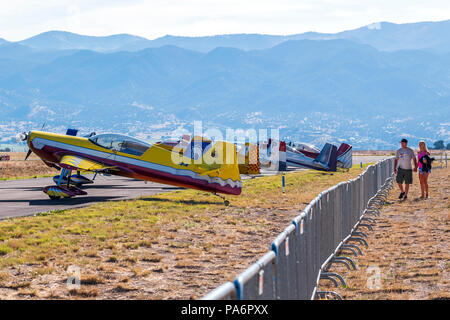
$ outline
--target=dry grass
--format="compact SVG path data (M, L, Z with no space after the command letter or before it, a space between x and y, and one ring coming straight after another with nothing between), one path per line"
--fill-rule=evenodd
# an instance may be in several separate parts
M399 190L395 189L391 194L376 223L374 232L369 234L369 249L363 249L363 256L354 259L360 269L356 271L348 271L343 267L335 265L331 270L340 273L346 280L348 288L332 288L327 280L321 282L321 289L331 289L341 294L344 299L450 299L450 252L448 243L450 228L450 185L450 169L439 169L435 168L430 176L429 181L431 199L419 200L420 190L416 173L414 177L415 181L409 194L407 201L398 201ZM374 268L379 268L380 286L373 286L373 272Z
M85 288L75 289L70 289L69 292L70 297L72 298L76 297L89 298L97 297L99 292L99 290L95 288L89 288L83 287Z
M0 155L9 155L10 157L10 161L23 161L26 155L26 152L0 152ZM39 157L33 153L29 156L28 160L39 160Z
M104 280L96 274L92 274L94 275L84 275L80 280L81 285L94 285L103 284L104 282Z
M130 201L104 202L80 209L57 211L37 216L0 221L0 247L5 248L0 260L0 273L11 275L0 281L0 297L19 298L18 290L3 286L12 278L33 283L32 287L40 298L93 298L182 299L199 298L225 281L231 280L268 250L271 242L319 192L340 182L356 176L364 170L356 166L350 170L331 173L307 171L286 174L286 194L281 191L281 176L272 176L245 181L242 195L228 198L232 204L226 208L220 199L210 194L191 190L181 190ZM69 291L65 283L69 276L67 269L76 265L80 269L81 290Z
M42 162L37 156L33 154L25 161L24 160L26 153L20 152L15 153L8 153L11 157L11 161L0 161L0 180L22 179L29 178L36 178L40 177L53 176L59 173L57 170L49 167Z

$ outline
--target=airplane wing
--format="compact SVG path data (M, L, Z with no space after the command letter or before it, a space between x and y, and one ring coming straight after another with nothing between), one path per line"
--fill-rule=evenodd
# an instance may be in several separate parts
M117 168L113 166L108 166L98 162L78 156L70 155L64 155L61 159L59 165L62 167L67 169L78 170L97 172Z

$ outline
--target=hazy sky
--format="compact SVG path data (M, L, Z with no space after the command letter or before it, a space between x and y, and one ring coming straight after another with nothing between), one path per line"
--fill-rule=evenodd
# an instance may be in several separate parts
M189 36L238 33L293 34L309 31L334 32L351 29L375 22L384 21L399 23L423 21L434 21L450 19L450 0L269 0L101 0L94 1L88 0L0 0L0 37L12 41L20 40L48 30L61 30L90 35L107 35L119 33L128 33L145 37L151 39L168 34Z

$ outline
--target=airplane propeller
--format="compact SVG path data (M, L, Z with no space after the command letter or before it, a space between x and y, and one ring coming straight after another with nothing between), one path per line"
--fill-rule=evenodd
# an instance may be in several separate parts
M30 155L31 155L32 151L33 150L29 149L24 160L25 162L27 160Z
M27 141L28 137L28 134L25 132L21 133L18 133L15 138L16 142L18 143ZM30 150L29 148L26 156L25 159L26 161L32 152L31 148Z
M23 142L27 141L28 138L28 134L25 132L21 133L18 133L16 136L16 142ZM31 155L32 151L31 149L28 149L28 151L24 160L25 161L27 160L30 155ZM41 128L41 132L43 130L46 124L46 122L44 122Z
M27 140L28 136L27 133L23 132L24 133L18 133L15 138L16 142L19 143Z

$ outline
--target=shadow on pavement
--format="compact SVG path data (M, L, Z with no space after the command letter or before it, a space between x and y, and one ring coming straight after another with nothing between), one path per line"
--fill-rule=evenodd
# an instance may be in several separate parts
M73 205L84 204L94 202L99 202L111 200L121 198L120 196L88 196L86 197L79 197L54 200L48 199L29 200L25 199L19 200L0 200L0 204L3 203L19 203L28 202L30 206L68 206Z

